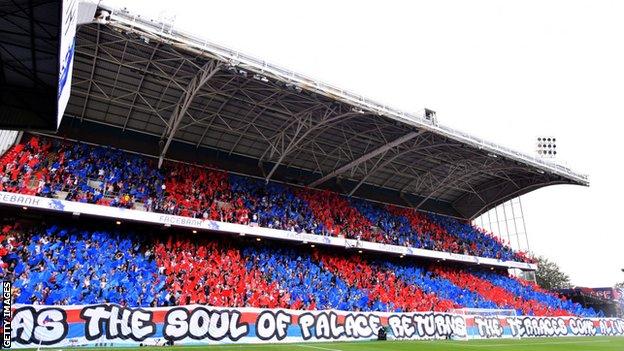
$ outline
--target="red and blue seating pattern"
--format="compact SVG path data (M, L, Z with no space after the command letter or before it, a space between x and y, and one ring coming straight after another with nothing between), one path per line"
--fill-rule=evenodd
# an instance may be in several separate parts
M389 206L339 195L331 192L291 186L275 182L266 183L257 179L235 175L212 169L178 163L169 163L159 170L151 159L114 149L35 136L31 136L23 143L14 146L0 158L0 191L5 191L51 197L61 196L69 200L129 208L137 208L156 212L245 224L254 223L261 226L286 230L352 238L370 241L514 261L533 262L521 252L514 252L497 238L457 219L418 212L412 209Z
M546 316L574 315L581 316L597 316L596 312L537 288L531 284L508 276L503 272L447 265L417 263L406 259L371 259L353 252L334 253L318 248L291 248L245 239L170 231L127 232L121 227L109 229L72 223L50 225L19 222L15 225L3 225L0 237L0 278L13 281L15 302L30 304L71 304L116 303L128 306L166 306L198 303L221 307L251 307L307 309L337 309L355 311L448 311L457 308L501 308L516 309L519 314Z

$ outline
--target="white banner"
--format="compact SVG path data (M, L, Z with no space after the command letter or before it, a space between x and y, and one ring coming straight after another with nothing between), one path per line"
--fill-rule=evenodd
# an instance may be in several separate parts
M11 347L17 348L85 346L129 346L174 344L179 345L199 345L241 343L312 342L376 340L382 328L390 340L454 339L459 340L474 339L581 336L624 336L624 319L607 318L475 316L433 312L415 313L353 312L332 310L314 311L302 311L282 309L224 308L196 305L154 308L132 308L111 304L79 306L46 306L16 305L13 309L13 317L9 325L5 325L5 330L10 328Z

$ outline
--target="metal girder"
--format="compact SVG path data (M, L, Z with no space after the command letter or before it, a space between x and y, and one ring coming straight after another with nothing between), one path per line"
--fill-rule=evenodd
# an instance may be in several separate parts
M477 188L478 191L485 201L480 203L476 201L473 194L465 194L452 203L452 206L465 218L472 220L488 210L497 206L511 199L522 195L536 189L546 186L561 184L567 184L566 180L554 180L544 177L541 179L516 179L516 182L521 184L520 189L510 182L500 183L494 184L485 188Z
M138 84L136 92L133 97L132 103L131 104L131 108L129 109L124 122L123 129L121 130L125 130L132 113L134 106L136 106L137 98L140 94L141 89L145 80L146 75L142 75ZM147 71L153 59L159 48L159 45L156 45L150 56L150 57L146 64L145 69ZM98 37L99 35L99 30L98 32Z
M335 163L331 168L335 168L344 163L349 161L366 152L370 145L384 144L388 142L384 133L384 131L380 131L377 125L372 125L367 129L356 129L354 126L358 116L354 115L349 120L355 123L341 123L339 128L333 128L326 126L319 129L315 136L307 139L296 146L296 150L287 166L292 166L297 161L301 159L305 159L311 154L317 153L322 160L330 160ZM313 170L323 173L323 169L317 161L317 167ZM330 145L324 142L329 139L335 142ZM328 137L332 134L337 134L341 137Z
M268 182L274 173L287 155L291 153L300 142L305 139L312 132L322 127L338 122L347 117L354 114L353 112L346 113L331 117L324 118L316 123L310 122L309 128L305 129L305 120L299 120L295 133L286 147L282 151L278 159L270 171L265 178L265 182ZM308 118L312 119L313 113L311 111Z
M180 98L178 105L174 109L167 125L163 131L160 142L163 143L159 158L158 165L159 169L161 167L167 151L175 135L184 116L187 112L195 96L201 89L221 68L222 64L213 60L207 63L201 68L199 73L193 78L186 88L184 93Z
M437 184L436 188L435 188L415 206L415 209L418 209L434 195L444 186L445 186L447 181L450 180L458 169L465 169L466 166L463 162L462 164L458 164L453 166L453 167L442 181Z
M305 119L311 119L311 114L320 107L318 105L306 108L294 114L290 113L284 124L280 125L280 127L275 129L277 132L270 137L266 138L266 142L268 143L268 147L264 151L260 157L259 162L262 162L267 154L269 154L268 159L272 158L274 154L280 154L284 150L280 151L277 145L280 141L282 144L282 150L284 142L287 132L292 125L297 124L297 128L301 129L305 123Z
M535 172L541 168L551 180L555 175L546 168L528 164L505 150L443 126L422 124L387 107L372 109L367 106L372 102L360 97L355 101L341 91L319 89L324 85L302 84L282 72L259 67L221 51L215 53L212 47L194 46L181 37L173 46L170 37L162 37L146 29L147 22L140 28L117 22L114 16L110 25L84 25L79 32L74 75L76 85L69 103L68 113L88 121L147 134L161 140L156 156L164 159L173 140L244 157L245 167L241 171L268 180L301 176L314 186L337 176L346 179L344 193L372 196L367 185L383 191L391 189L416 204L427 197L420 209L438 211L457 216L469 216L483 204L531 185L532 181L517 183L522 171ZM194 93L190 81L203 74L207 67L200 67L206 62L222 62L224 68ZM482 195L483 184L490 181L498 187L505 182L504 191ZM407 142L405 135L417 130L427 130L424 134ZM394 194L386 193L388 202L397 201ZM256 170L254 161L266 165ZM352 111L352 116L336 117ZM572 184L574 179L565 177Z
M96 66L96 62L98 55L100 36L101 31L99 29L100 24L97 24L98 28L96 35L96 44L94 50L93 61L90 74L89 85L87 91L87 95L86 95L80 119L81 123L83 121L89 100L92 87L93 87L93 80Z
M474 159L474 155L468 156L464 156L459 160L452 160L439 157L439 155L426 155L430 160L434 160L438 163L436 167L431 167L425 172L417 176L399 190L404 193L408 189L420 191L422 186L426 180L429 180L429 188L431 188L433 184L439 184L442 178L434 175L443 169L460 165L464 165L466 166L473 165L475 169L485 172L485 169L491 165L487 162L480 164ZM415 183L417 183L416 190L411 186ZM486 161L495 162L495 160L487 158ZM441 154L448 154L448 152L444 152Z
M326 175L313 182L309 184L310 187L314 187L325 182L326 181L362 163L395 147L415 138L424 133L424 129L419 131L414 131L407 134L383 145L366 154L365 154L350 162L332 171Z
M500 166L496 164L489 165L484 165L483 168L477 169L470 168L470 159L465 162L455 165L444 179L436 184L436 188L415 207L418 209L429 199L444 189L454 185L459 182L466 183L471 189L471 193L477 196L481 201L485 203L485 201L481 196L477 190L463 180L465 178L470 177L476 174L483 173L490 175L494 178L501 178L495 174L500 171L510 171L519 167L514 165L508 166ZM513 179L507 178L502 178L507 182L518 188L520 188ZM464 172L456 177L455 176L458 169L464 169Z
M421 152L428 149L434 149L448 144L433 144L435 145L430 145L416 148L416 149L409 148L398 152L394 155L382 162L377 165L363 177L353 189L349 192L349 196L352 196L363 183L367 180L369 176L377 172L378 170L383 169L393 162L398 158L412 152L417 153Z

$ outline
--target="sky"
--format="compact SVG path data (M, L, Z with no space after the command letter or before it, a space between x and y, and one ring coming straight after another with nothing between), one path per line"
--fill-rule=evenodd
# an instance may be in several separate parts
M355 92L409 112L416 112L425 107L435 110L440 123L528 153L533 153L536 136L551 135L558 138L559 162L590 176L591 187L560 185L543 188L522 197L531 250L556 262L569 274L574 285L595 287L610 286L624 280L624 229L623 207L624 191L619 180L624 173L622 164L624 101L624 1L531 1L450 1L368 1L358 0L272 1L104 0L105 4L127 8L134 13L153 18L175 17L175 27L289 69Z

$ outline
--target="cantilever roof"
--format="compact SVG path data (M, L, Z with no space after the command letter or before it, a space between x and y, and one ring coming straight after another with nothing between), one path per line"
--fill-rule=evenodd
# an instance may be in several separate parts
M573 184L588 185L587 177L560 166L488 142L436 123L432 120L400 111L352 93L278 67L244 54L177 31L164 24L140 18L123 11L100 7L93 23L78 28L72 95L66 112L70 121L87 121L133 133L138 132L155 137L160 158L169 157L175 145L184 144L216 151L222 157L236 157L255 162L254 175L277 180L296 180L312 187L329 187L347 194L389 201L464 218L473 218L496 205L521 194L550 184Z

